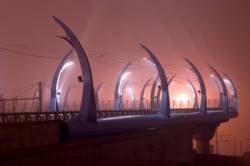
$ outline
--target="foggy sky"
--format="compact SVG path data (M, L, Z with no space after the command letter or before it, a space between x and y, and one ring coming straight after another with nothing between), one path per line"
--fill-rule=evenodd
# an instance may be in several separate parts
M172 64L179 64L183 57L188 57L206 72L209 64L215 66L219 71L228 73L234 81L238 89L239 97L239 108L240 116L236 119L224 124L220 128L220 132L227 134L240 135L239 139L245 139L245 137L250 137L250 113L248 109L248 97L250 90L250 80L249 75L250 67L249 63L250 55L250 2L247 0L187 0L91 0L1 0L0 3L0 47L9 48L21 51L37 54L44 56L51 56L62 57L66 51L70 48L65 42L55 36L64 34L62 30L53 21L51 16L55 15L64 21L78 36L89 55L94 75L95 85L102 81L107 82L116 78L115 76L118 72L118 68L111 67L99 62L93 53L106 52L110 52L118 50L139 50L139 43L144 43L154 51L161 61L163 65ZM22 88L28 84L40 81L49 82L52 77L58 61L54 60L38 59L7 52L0 49L0 76L1 74L0 87L1 90L17 88ZM137 54L143 57L143 51L136 52L126 53L130 55L111 55L132 58ZM23 46L30 46L36 49L23 48ZM114 62L115 65L122 66L122 63ZM113 63L114 58L110 58L110 63ZM104 60L106 64L109 60Z

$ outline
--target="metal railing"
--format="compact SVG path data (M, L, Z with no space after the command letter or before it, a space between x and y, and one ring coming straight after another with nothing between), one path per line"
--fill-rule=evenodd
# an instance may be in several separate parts
M0 113L0 123L14 123L33 122L43 121L64 120L69 120L73 119L77 117L79 113L79 111L64 111L60 112L29 112L9 113ZM126 110L116 111L112 110L104 111L98 111L97 113L97 117L98 119L102 119L116 117L126 116L145 115L150 115L159 113L159 109L147 109L143 110ZM189 113L198 112L198 109L193 109L189 108L191 109L171 109L171 113ZM213 111L220 110L220 108L208 108L208 111Z

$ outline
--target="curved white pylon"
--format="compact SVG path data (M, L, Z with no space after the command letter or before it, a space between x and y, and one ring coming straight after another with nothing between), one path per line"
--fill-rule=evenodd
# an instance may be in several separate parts
M187 79L192 90L194 95L194 100L193 109L195 109L199 108L198 99L198 97L196 89L193 82L189 79Z
M161 86L158 86L158 89L156 97L156 103L153 105L157 107L154 108L159 108L160 104L160 98L161 90ZM168 87L170 87L170 86L173 82L174 77L175 79L176 74L173 75L173 77L172 75L168 81Z
M176 76L176 74L173 75L173 77L172 75L168 81L168 85L170 88L170 84L171 85L173 81Z
M151 88L150 97L150 107L151 109L155 109L155 93L157 84L160 78L158 74L154 81Z
M99 92L102 86L103 82L101 82L97 87L95 91L95 94L96 106L97 111L100 110L99 99Z
M210 69L213 71L220 82L222 88L223 96L223 110L226 112L230 111L229 110L229 106L228 95L226 85L224 81L223 80L223 79L217 71L218 70L216 70L211 66L210 65Z
M96 108L94 93L93 79L92 74L90 63L89 63L87 55L79 40L78 40L76 36L61 20L56 17L53 16L54 21L59 24L64 31L67 35L67 37L61 37L64 39L73 47L77 54L78 60L79 60L82 74L82 77L84 81L83 88L83 93L81 101L80 112L78 118L83 122L91 121L95 122L97 121Z
M222 108L223 108L223 90L220 82L218 78L219 77L217 77L213 74L211 74L211 77L216 85L218 89L219 95L219 107Z
M131 64L131 62L128 62L123 68L120 73L119 72L118 78L116 82L114 96L114 109L117 111L121 110L120 109L121 102L120 98L119 89L122 87L120 87L121 85L122 77L125 72L127 69Z
M63 111L69 111L66 109L69 109L68 100L69 94L72 87L72 83L71 86L70 84L66 91L64 101Z
M148 79L145 83L141 91L140 98L140 104L139 108L141 109L145 109L144 96L144 92L145 94L146 87L148 87L151 80L152 79Z
M204 81L201 74L198 69L191 61L186 58L185 57L185 61L192 67L192 71L195 73L197 78L199 82L201 93L202 97L201 95L201 104L199 110L199 112L205 115L207 114L207 102L206 89Z
M231 78L225 73L224 74L225 78L226 76L226 81L227 79L230 83L233 89L233 101L234 111L237 112L238 112L238 95L236 87Z
M73 50L70 50L62 59L58 66L57 67L56 71L54 75L51 87L51 91L50 106L50 111L57 112L61 111L60 110L60 109L57 96L58 96L58 91L57 87L59 80L61 72L62 71L64 66L67 61L68 57L72 54Z
M150 58L155 65L157 69L161 82L162 92L162 98L160 110L160 114L164 117L169 117L170 119L170 104L169 97L168 84L164 69L156 57L153 53L152 51L142 44L141 45L141 46L147 53L150 57Z
M127 80L123 85L122 89L121 87L122 91L121 89L121 94L119 95L120 101L120 109L124 109L125 107L124 108L123 96L125 92L126 87L129 85L129 80Z
M156 97L156 101L155 106L157 109L160 108L160 99L161 91L161 87L159 84Z

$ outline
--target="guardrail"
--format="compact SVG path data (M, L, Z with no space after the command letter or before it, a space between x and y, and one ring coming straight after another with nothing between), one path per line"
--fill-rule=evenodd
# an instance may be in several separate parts
M43 121L64 120L69 120L73 119L77 117L79 113L79 111L64 111L60 112L28 112L8 113L0 113L0 123L15 123L32 122ZM98 119L102 119L114 117L128 116L141 115L150 115L159 113L159 110L153 109L149 109L147 110L126 110L116 111L112 110L104 111L98 111L97 113L97 117ZM189 113L196 112L199 110L197 109L171 109L171 113ZM220 109L218 108L210 108L207 110L211 111L215 111Z

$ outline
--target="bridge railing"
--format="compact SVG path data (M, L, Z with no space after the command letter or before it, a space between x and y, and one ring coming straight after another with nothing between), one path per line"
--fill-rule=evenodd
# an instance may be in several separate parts
M3 108L5 108L4 111L0 109L0 114L4 112L33 112L39 112L39 109L28 109L30 108L37 105L38 104L33 102L31 103L26 103L30 100L17 100L12 101L12 100L8 103L10 104L9 106L7 101L7 105ZM128 110L126 111L135 110L143 110L160 109L160 101L158 104L155 100L152 107L150 106L150 102L149 100L145 100L143 109L140 108L140 104L138 100L134 102L128 100L124 100L122 105L121 110ZM176 110L177 111L174 112L178 112L177 110L189 109L193 109L193 102L191 102L187 101L186 103L180 102L178 102L171 100L170 105L172 110ZM102 111L106 111L113 110L114 108L114 102L111 100L101 100L99 103L99 110ZM61 109L67 111L71 111L76 112L80 110L80 103L74 102L70 103L68 103L67 106L62 106ZM217 108L222 108L222 106L219 99L208 99L207 102L207 106L210 108L214 108L219 109ZM48 108L49 103L44 103L42 108ZM231 97L229 101L230 107L232 107L233 106L232 102L233 104ZM3 103L4 102L0 102L0 108ZM26 104L21 104L21 102L23 102ZM36 108L38 107L33 107Z
M144 115L150 115L159 113L159 110L153 109L152 110L148 109L149 110L126 110L116 111L112 110L108 111L98 111L97 113L97 117L100 119L114 117L127 116Z
M59 112L29 112L9 113L0 113L0 123L13 123L32 122L42 121L63 120L69 120L73 119L77 117L79 113L79 111L63 111ZM159 109L146 109L144 110L124 110L116 111L112 110L100 111L97 112L97 118L100 119L110 118L117 117L128 116L147 115L151 115L159 113ZM198 112L198 109L194 109L190 108L191 109L171 109L172 114L176 113L180 114L183 113L188 114L186 113L191 113ZM221 110L220 108L208 108L208 111L216 111Z
M0 114L0 123L13 123L30 122L43 121L60 120L68 120L76 118L79 113L80 112L22 112L18 113L4 113Z
M153 105L150 105L150 101L149 100L145 100L143 109L140 108L140 104L139 100L134 101L128 100L123 100L123 101L121 105L121 110L142 110L147 109L145 110L152 109L160 109L161 101L160 101L157 103L156 101L151 104ZM179 102L172 100L171 99L170 104L171 109L192 109L193 107L193 101L181 102ZM114 101L112 100L100 100L99 103L99 110L104 111L113 110L114 108ZM207 106L210 108L218 108L220 107L220 103L219 99L208 99L207 102ZM73 102L67 106L65 110L74 111L79 110L80 108L80 103L76 104L76 102Z

